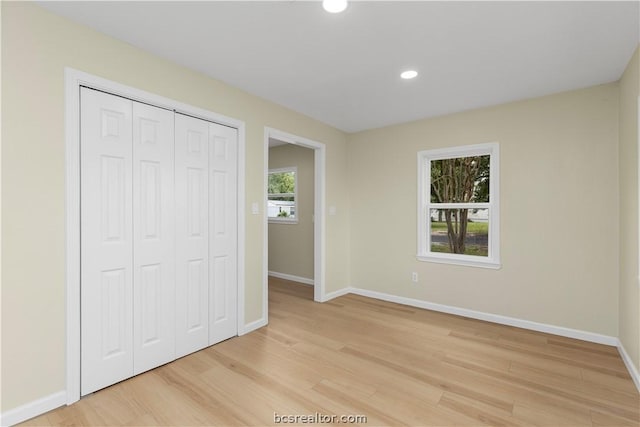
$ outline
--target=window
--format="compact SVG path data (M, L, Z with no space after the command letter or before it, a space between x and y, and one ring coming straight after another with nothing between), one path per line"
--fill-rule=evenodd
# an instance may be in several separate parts
M492 268L500 268L499 247L499 150L497 142L453 148L422 151L418 153L418 260Z
M270 222L297 223L297 168L293 167L269 170L268 181L268 197L267 204L268 218Z

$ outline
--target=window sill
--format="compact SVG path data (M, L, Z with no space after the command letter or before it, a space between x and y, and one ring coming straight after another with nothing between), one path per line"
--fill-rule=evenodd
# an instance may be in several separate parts
M500 263L490 259L482 260L478 257L461 255L456 257L448 256L439 256L431 254L418 254L416 258L420 261L466 266L493 269L499 269L503 266Z
M298 219L283 219L269 218L268 221L269 224L290 224L288 225L294 224L298 224Z

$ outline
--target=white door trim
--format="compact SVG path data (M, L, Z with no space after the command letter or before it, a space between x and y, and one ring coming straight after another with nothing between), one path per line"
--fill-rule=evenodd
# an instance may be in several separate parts
M314 300L318 302L326 302L325 283L325 193L325 178L326 148L325 144L265 126L264 141L263 202L265 206L263 214L264 229L263 244L263 318L266 324L268 320L268 218L266 206L267 194L267 187L269 168L268 162L269 158L269 139L273 138L287 143L304 147L314 150L314 275Z
M66 403L70 404L79 400L80 396L80 156L79 116L80 112L80 87L85 86L192 116L238 129L238 271L238 335L243 335L246 330L244 319L245 217L244 211L245 195L245 123L241 121L115 82L70 68L65 68L65 225L66 289Z

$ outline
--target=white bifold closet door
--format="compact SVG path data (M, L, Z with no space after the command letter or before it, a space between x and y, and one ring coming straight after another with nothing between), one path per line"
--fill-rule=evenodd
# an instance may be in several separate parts
M185 115L175 114L176 136L176 274L177 285L176 300L176 356L180 357L231 337L237 335L237 202L237 130Z
M237 130L91 89L81 88L81 394L84 395L236 335L237 327Z
M174 112L137 102L133 102L133 329L134 375L166 363L175 359L175 210L174 195Z
M132 116L132 101L83 88L81 95L81 394L87 394L131 376L133 372L133 282Z
M86 394L175 359L175 335L174 210L173 112L93 90L83 88L81 98L81 284L81 361L82 365L81 392Z
M208 138L208 122L183 115L175 114L176 137L175 161L176 205L176 280L178 285L176 295L176 355L180 357L206 347L208 342L209 234L208 177L209 173L208 158L209 153Z
M237 226L237 145L238 133L237 129L209 122L210 154L210 232L209 236L210 258L209 335L209 344L213 344L237 335Z

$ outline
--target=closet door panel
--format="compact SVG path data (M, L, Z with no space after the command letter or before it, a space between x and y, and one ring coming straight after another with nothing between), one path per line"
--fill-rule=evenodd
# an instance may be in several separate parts
M81 333L81 395L87 394L133 375L132 320L132 260L133 256L132 209L132 101L86 88L81 88Z
M135 102L133 106L133 224L134 236L133 269L133 318L134 374L140 373L175 359L175 251L174 196L174 112Z
M208 346L209 326L208 306L209 296L209 207L208 203L209 185L209 165L208 122L179 114L175 114L175 138L176 260L176 357L180 357Z
M210 185L210 231L209 238L210 255L209 259L210 277L209 300L209 344L213 344L237 335L237 130L210 122L209 126L210 146L210 171L209 175Z

